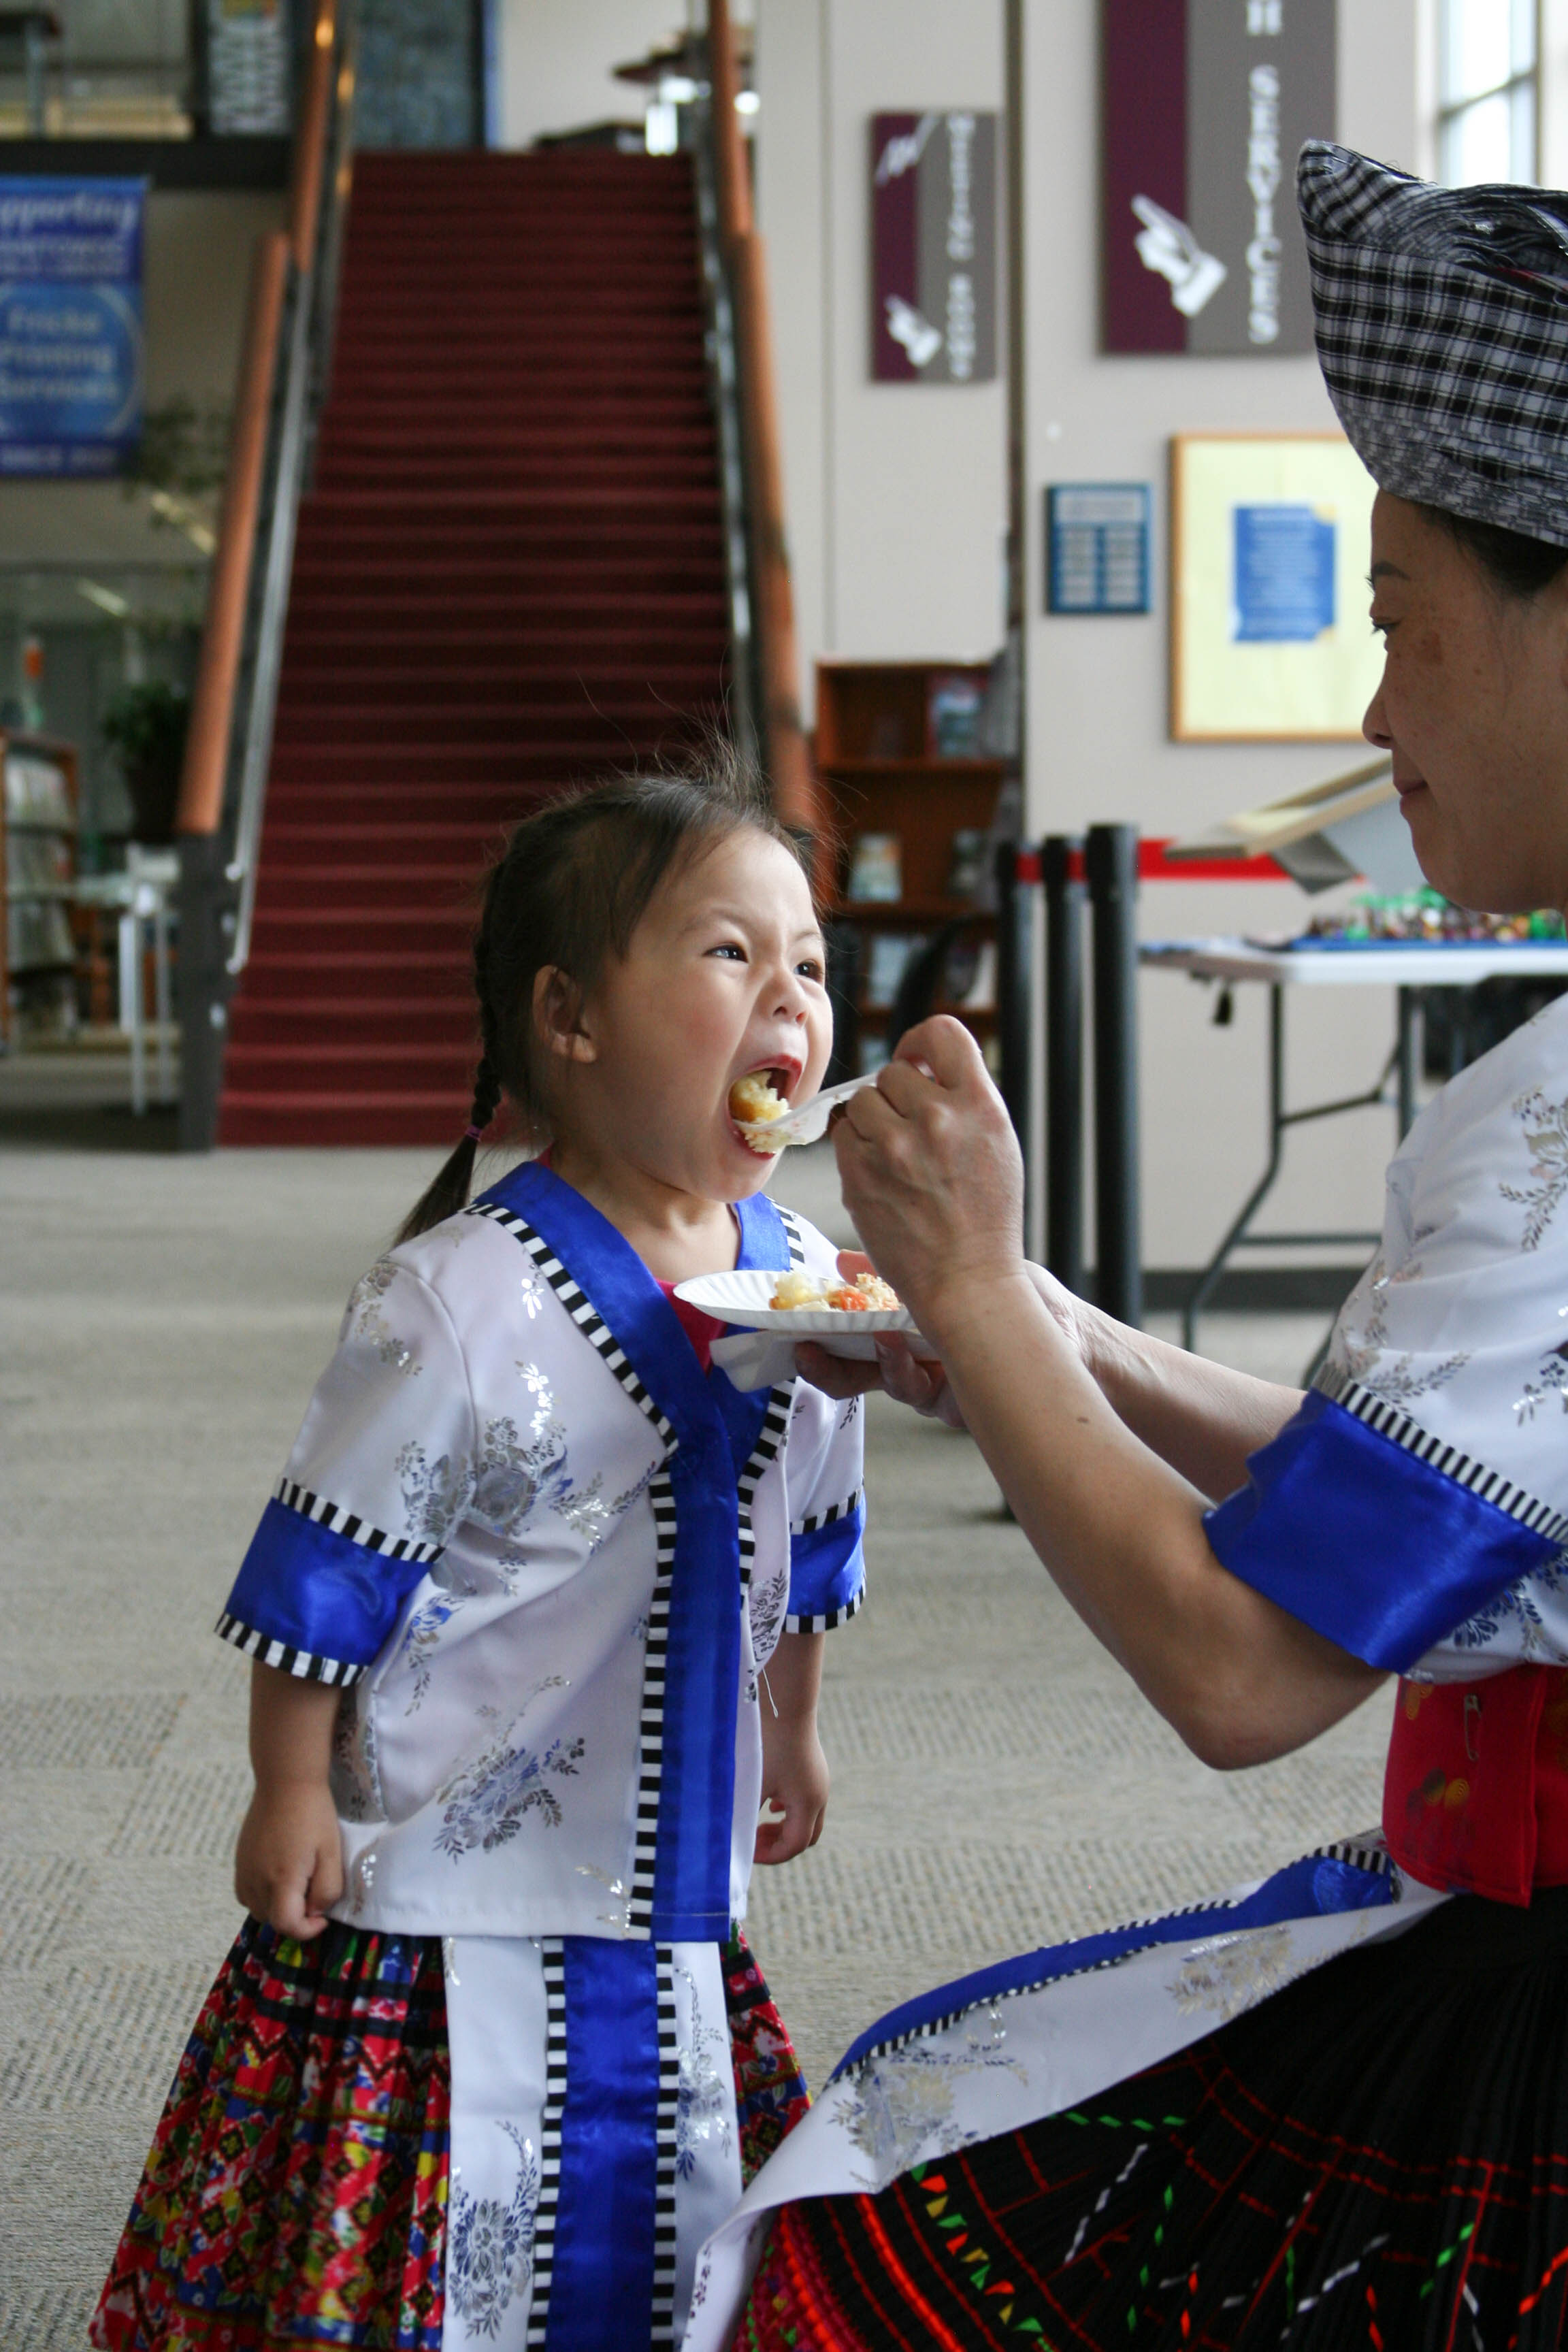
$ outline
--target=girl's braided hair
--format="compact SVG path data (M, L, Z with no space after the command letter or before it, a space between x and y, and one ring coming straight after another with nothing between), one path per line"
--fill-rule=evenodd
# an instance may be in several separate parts
M398 1231L403 1242L460 1212L469 1200L479 1141L505 1097L510 1098L525 1142L537 1149L549 1138L548 1110L533 1013L535 975L552 966L566 975L581 999L590 992L607 956L624 956L653 895L670 874L743 828L755 829L790 851L811 878L808 845L774 815L761 779L721 740L706 745L700 766L612 779L552 799L517 824L485 880L473 953L480 1045L468 1129Z

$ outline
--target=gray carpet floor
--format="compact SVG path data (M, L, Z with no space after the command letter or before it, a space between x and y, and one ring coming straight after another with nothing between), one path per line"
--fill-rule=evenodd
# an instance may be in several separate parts
M85 1128L64 1115L11 1118L0 1084L1 1760L5 1769L0 1893L0 2341L6 2352L76 2352L184 2036L238 1921L229 1887L229 1846L249 1786L244 1746L245 1664L209 1629L334 1333L343 1297L424 1181L429 1156L392 1152L171 1154L165 1121ZM1298 1759L1225 1779L1194 1763L1056 1597L967 1440L879 1404L868 1415L871 1601L860 1619L830 1638L822 1723L836 1784L823 1844L757 1885L751 1933L814 2078L879 2013L917 1990L998 1957L1202 1893L1376 1818L1387 1706L1382 1699ZM1239 1320L1207 1327L1213 1353L1292 1378L1318 1336L1311 1323ZM825 1223L835 1214L830 1168L800 1154L784 1191Z

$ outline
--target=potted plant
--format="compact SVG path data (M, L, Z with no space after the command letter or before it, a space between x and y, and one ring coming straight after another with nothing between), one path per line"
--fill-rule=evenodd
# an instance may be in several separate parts
M126 686L113 698L101 720L102 736L119 757L132 809L132 838L140 844L157 845L172 842L190 711L189 696L184 689L158 680Z

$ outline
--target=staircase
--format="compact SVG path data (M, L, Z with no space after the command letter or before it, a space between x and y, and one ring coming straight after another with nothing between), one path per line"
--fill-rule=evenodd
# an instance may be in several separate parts
M476 1031L468 959L478 879L508 825L546 792L687 741L722 699L727 621L715 439L708 390L693 190L688 160L595 152L398 154L358 156L345 248L332 387L322 414L313 486L300 507L250 957L232 1007L218 1132L222 1144L424 1145L455 1141L467 1119Z

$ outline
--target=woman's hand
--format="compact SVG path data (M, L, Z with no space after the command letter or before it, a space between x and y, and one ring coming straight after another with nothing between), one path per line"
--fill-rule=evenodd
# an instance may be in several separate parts
M963 1428L963 1417L940 1362L916 1355L905 1336L898 1333L873 1334L878 1357L870 1362L839 1357L813 1341L803 1342L795 1350L796 1368L802 1377L835 1400L843 1401L879 1390L926 1417L939 1418L952 1429ZM847 1250L838 1253L837 1269L847 1281L876 1270L869 1257L862 1252Z
M343 1886L340 1825L332 1799L325 1781L289 1780L279 1787L257 1790L240 1832L236 1853L235 1885L237 1898L247 1911L282 1934L304 1942L324 1931L330 1907L342 1897Z
M946 1301L959 1302L988 1284L1022 1276L1023 1167L1008 1115L970 1033L955 1019L939 1014L907 1034L876 1083L851 1097L833 1129L845 1202L879 1273L895 1286L929 1338L940 1344Z

